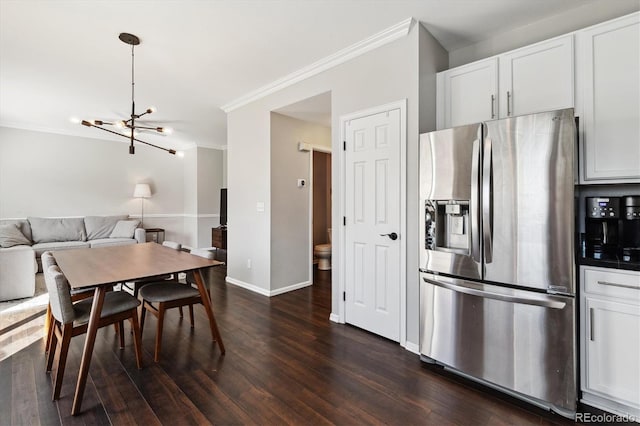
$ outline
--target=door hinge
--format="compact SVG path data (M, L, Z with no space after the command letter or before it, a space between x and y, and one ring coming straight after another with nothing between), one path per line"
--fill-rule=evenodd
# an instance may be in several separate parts
M343 141L343 151L346 151L346 141Z
M343 216L343 226L346 226L346 216Z
M343 301L346 301L346 292L343 292Z

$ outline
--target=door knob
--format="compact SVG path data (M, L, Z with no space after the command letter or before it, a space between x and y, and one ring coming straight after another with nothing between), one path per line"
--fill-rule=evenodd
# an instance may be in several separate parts
M386 234L380 234L380 236L387 236L392 240L396 240L398 237L398 235L394 232Z

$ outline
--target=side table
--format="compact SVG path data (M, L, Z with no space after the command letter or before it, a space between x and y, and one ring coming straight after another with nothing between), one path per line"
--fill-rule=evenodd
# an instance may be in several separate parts
M165 238L165 230L161 228L145 228L146 233L147 237L147 241L155 242L159 244L163 244L161 243L164 242Z

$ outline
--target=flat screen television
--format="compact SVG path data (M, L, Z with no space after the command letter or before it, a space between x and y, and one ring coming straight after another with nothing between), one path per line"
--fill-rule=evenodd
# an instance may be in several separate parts
M226 227L227 223L227 188L221 188L220 199L220 226L225 227Z

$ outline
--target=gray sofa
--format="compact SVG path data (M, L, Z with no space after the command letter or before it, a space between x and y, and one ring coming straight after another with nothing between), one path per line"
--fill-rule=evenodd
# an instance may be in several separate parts
M0 247L0 301L33 296L35 291L35 272L42 272L40 256L46 251L82 248L90 248L141 243L146 242L146 234L144 229L137 227L140 221L129 219L127 215L119 216L91 216L76 218L42 218L30 217L25 220L0 220L0 225L10 225L16 226L24 237L24 244L16 244L21 241L5 239L5 245L13 245L9 247ZM16 231L12 226L10 231Z

